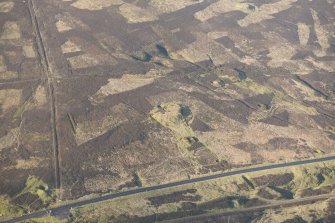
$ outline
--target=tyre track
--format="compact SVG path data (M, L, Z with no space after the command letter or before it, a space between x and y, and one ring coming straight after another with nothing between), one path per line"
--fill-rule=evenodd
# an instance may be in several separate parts
M59 168L60 164L59 159L59 149L57 123L56 117L57 113L55 91L52 74L50 70L49 64L47 56L46 49L44 45L38 21L36 16L34 3L33 0L28 0L27 2L32 25L34 32L36 36L36 41L38 50L38 54L40 59L40 63L46 76L46 83L48 87L48 91L51 101L51 121L53 140L53 151L54 167L55 171L54 175L55 179L55 187L59 189L61 185L60 178L60 173Z

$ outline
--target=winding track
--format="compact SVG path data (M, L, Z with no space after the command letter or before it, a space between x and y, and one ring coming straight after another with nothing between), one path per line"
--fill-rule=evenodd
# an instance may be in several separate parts
M221 178L237 175L267 170L276 169L295 166L299 166L308 164L317 163L335 160L335 155L324 157L297 161L263 166L257 167L253 167L246 169L232 171L210 175L196 178L179 181L165 184L147 187L140 188L132 190L120 192L90 199L76 202L53 208L37 212L16 218L6 221L2 221L5 223L14 223L44 216L51 212L56 216L60 214L68 211L72 208L78 207L108 200L146 192L154 191L184 185L206 181Z

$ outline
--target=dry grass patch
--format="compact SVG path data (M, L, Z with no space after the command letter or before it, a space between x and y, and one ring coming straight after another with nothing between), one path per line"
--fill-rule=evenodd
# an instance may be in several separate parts
M123 1L121 0L78 0L73 3L70 5L79 9L84 9L92 11L99 10L109 7L113 5L119 5L123 3Z
M124 74L121 78L117 79L113 78L108 80L108 84L105 85L100 88L94 95L90 97L90 101L94 103L98 103L103 102L104 98L105 98L110 95L119 94L125 92L131 91L144 86L148 85L152 83L158 78L159 78L158 73L157 73L153 70L144 75L140 74Z
M8 13L9 12L14 8L15 3L11 1L3 1L5 2L0 2L0 12Z
M150 113L151 117L164 126L170 129L174 133L174 137L181 152L186 155L188 154L187 149L190 145L188 138L195 137L195 134L192 129L187 123L192 119L192 114L188 107L183 106L179 104L171 102L172 103L164 103L153 109Z
M249 14L244 18L238 21L238 24L243 27L250 26L248 25L260 23L265 20L272 19L273 17L272 15L288 9L292 7L292 4L296 2L298 0L283 0L273 3L265 4L261 5L258 9L253 12Z
M102 65L114 65L117 63L115 59L108 54L100 54L96 55L88 53L87 53L85 54L84 54L72 57L67 59L73 69L80 69L92 67Z
M128 23L140 23L154 21L158 19L155 12L151 11L147 9L136 6L132 4L124 3L119 7L120 13L123 16L127 19Z
M151 0L149 3L149 4L161 13L168 13L180 10L188 6L196 4L203 2L203 0L171 0L167 1L155 0Z
M8 110L16 107L20 105L21 100L22 90L18 89L9 89L7 90L0 90L0 105L2 112L6 112Z
M4 24L3 31L1 37L1 39L6 40L16 40L21 38L21 33L19 25L16 22L12 21L8 21Z

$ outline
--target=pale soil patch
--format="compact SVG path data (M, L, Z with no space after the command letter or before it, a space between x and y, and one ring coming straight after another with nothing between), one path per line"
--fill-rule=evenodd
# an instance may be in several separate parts
M183 93L183 92L177 90L173 90L173 91L166 92L150 96L147 99L152 106L157 106L161 104L161 103L165 103L176 102L182 104L186 104L188 105L187 101L190 100L190 96L189 98L188 95Z
M108 80L108 84L104 86L103 86L92 96L88 99L93 103L98 103L102 102L104 98L110 95L118 94L121 93L129 91L148 85L154 82L159 77L155 70L150 70L147 74L143 75L139 74L125 74L119 79L115 79L113 78Z
M326 102L326 101L323 97L319 96L316 95L316 92L302 83L298 81L294 80L292 80L294 83L293 87L292 85L291 87L298 93L303 95L303 100L313 101Z
M41 86L38 86L35 92L34 97L35 101L38 106L41 106L47 103L47 92L45 88L46 87L39 85Z
M314 26L315 32L317 36L318 41L322 49L322 52L316 54L319 54L319 56L325 55L325 50L329 48L330 46L330 44L327 35L328 35L326 31L322 26L319 19L317 12L312 9L311 8L311 12L314 22Z
M288 220L291 222L295 222L291 220L298 216L300 216L306 222L314 222L315 220L314 215L319 216L321 217L321 213L328 213L328 201L320 201L318 202L313 203L306 205L292 206L284 208L278 209L269 209L265 210L263 215L262 216L257 222L262 223L285 222L284 221Z
M19 25L15 22L11 21L9 21L4 24L3 31L1 37L1 39L7 40L11 40L20 39L21 37L21 33Z
M275 93L272 103L273 105L287 110L291 113L309 115L316 115L318 114L317 110L313 107L308 106L304 104L301 101L301 95L308 93L306 92L300 91L306 88L299 89L299 86L295 86L293 82L289 79L278 78L274 77L276 78L271 78L270 83L280 85L284 92L272 90L269 87L269 93L273 92L274 93ZM313 98L317 99L316 98L315 95ZM255 92L257 92L256 89Z
M3 112L5 112L10 109L14 107L17 107L20 103L21 98L22 90L16 89L11 89L7 90L0 90L0 105Z
M0 139L0 153L1 151L1 150L12 146L19 141L18 140L20 130L17 128L13 129L11 129L6 135L1 138Z
M268 56L272 59L266 64L269 66L275 68L283 67L288 70L292 73L303 75L308 74L314 70L311 64L304 60L292 60L292 58L295 54L297 50L295 45L294 45L286 39L279 35L275 33L271 32L262 32L262 35L267 39L266 45L269 52Z
M4 80L17 78L18 75L17 72L11 71L6 71L4 72L0 72L0 79Z
M268 62L268 66L275 68L277 68L282 67L285 63L289 62L296 52L295 48L290 45L286 44L284 45L277 45L269 48L270 53L269 54L270 59L271 57L271 61Z
M65 32L71 30L72 28L67 22L60 20L56 22L56 27L59 33L60 32Z
M0 12L4 12L5 13L10 12L13 8L15 4L14 2L10 1L6 1L4 2L0 2Z
M220 159L225 160L232 164L240 165L245 164L250 164L252 160L251 158L251 154L235 147L233 145L241 142L241 131L231 131L227 129L219 129L209 132L203 132L197 135L200 141L201 141L213 152L217 155Z
M141 8L132 4L124 3L119 7L120 13L123 16L127 19L128 23L139 23L153 21L157 20L158 18L155 14L155 13L147 9Z
M3 55L0 55L0 73L3 72L7 71L7 68L4 57Z
M310 31L309 26L304 23L299 23L297 24L298 26L298 32L300 43L303 46L307 45L308 42L310 37Z
M74 29L82 29L87 30L90 28L80 20L72 16L68 13L63 13L65 14L59 14L54 17L57 19L56 26L58 32L65 32Z
M209 56L210 56L216 66L217 65L232 62L240 59L239 58L239 57L230 51L220 44L216 42L207 35L200 33L196 33L195 35L197 40L187 46L186 48L179 51L176 53L186 60L195 63L209 60Z
M116 60L107 54L101 54L95 55L87 53L86 54L80 55L73 57L67 59L73 69L79 69L92 67L100 65L114 65L117 63Z
M92 11L99 10L109 7L113 5L120 5L124 2L121 0L78 0L73 3L70 5L79 9L84 9Z
M215 40L213 39L218 39L222 37L228 36L228 32L222 31L212 31L214 32L210 32L206 35L208 35L208 38L212 39Z
M140 171L139 172L141 176L144 180L146 185L155 185L160 184L164 182L166 183L168 182L175 181L178 179L187 179L189 172L194 170L194 167L191 167L187 164L192 161L182 156L182 153L176 149L179 153L177 156L174 154L165 157L164 159L145 169Z
M303 153L300 153L296 151L284 148L276 148L276 149L271 151L264 149L259 149L258 148L257 153L261 156L268 162L276 162L282 160L283 160L286 162L292 161L298 159L304 159L312 157L316 154L312 152L314 151L303 151Z
M233 84L241 88L249 90L255 94L274 94L274 97L272 101L273 106L276 106L289 111L292 113L308 115L316 115L318 114L317 110L313 107L307 106L300 101L299 98L300 95L293 86L289 79L277 78L275 77L270 79L270 83L276 85L280 85L285 92L275 90L275 89L267 86L259 84L248 78L243 81L239 81L233 80L234 82Z
M16 169L27 170L36 168L40 168L46 164L45 162L45 158L37 157L31 157L27 160L20 159L16 161L16 165L14 166Z
M100 45L108 50L111 48L118 52L116 53L122 54L123 50L123 45L124 43L116 37L110 34L111 33L99 32L101 33L97 33L93 34L96 40L99 41Z
M310 57L305 59L307 60L306 61L310 62L314 67L320 70L324 70L328 72L335 72L335 62L334 60L322 61L316 61L314 58Z
M173 68L174 66L173 62L169 59L168 58L164 58L157 56L155 56L151 58L151 60L152 62L161 64L167 68Z
M320 149L330 151L334 148L335 142L329 138L327 134L322 131L318 129L302 128L296 127L291 125L286 127L264 124L266 123L252 123L247 126L244 131L240 142L248 142L252 143L256 145L260 145L268 143L270 139L277 138L289 138L298 140L300 139L304 139L309 147L313 149Z
M33 45L25 45L22 47L24 56L28 58L35 58L36 56L36 55Z
M23 134L22 138L25 138L26 139L32 142L42 142L49 141L50 139L50 133L48 132L38 133L40 132L28 132L24 134ZM21 139L23 140L25 139Z
M167 1L157 0L152 0L148 3L153 7L155 8L161 13L168 13L172 12L177 11L191 5L197 4L203 2L203 0L171 0Z
M62 43L61 48L63 53L67 53L80 52L81 50L80 46L77 45L77 44L70 40L68 40L63 44Z
M241 27L245 27L250 25L252 24L256 24L262 22L262 21L272 19L273 17L272 15L283 11L288 9L292 7L292 3L296 2L298 0L282 0L274 3L266 4L261 5L257 10L249 14L244 18L238 21L238 23Z
M127 121L129 116L135 119L140 116L135 110L128 106L124 104L119 104L112 107L108 113L103 118L99 119L93 113L88 115L85 121L81 122L77 124L75 137L78 145L82 144L99 136L105 133L109 130L118 126Z
M247 5L246 3L242 3L241 4L242 0L219 0L219 1L210 5L206 8L203 10L196 13L195 13L194 17L199 20L203 22L208 20L220 14L229 12L234 11L240 10L244 7L243 6Z

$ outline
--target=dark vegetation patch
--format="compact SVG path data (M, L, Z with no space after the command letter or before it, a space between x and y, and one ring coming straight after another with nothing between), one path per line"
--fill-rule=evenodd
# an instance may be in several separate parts
M240 190L245 191L249 191L249 188L247 184L245 183L240 183L242 184L237 184L237 186L239 189Z
M29 209L36 210L43 208L44 206L43 202L42 202L38 196L30 193L25 193L21 195L20 195L12 200L11 203L13 203L15 205L23 207L29 207Z
M129 181L119 186L118 189L121 190L125 188L131 188L136 187L136 185L133 181Z
M217 83L223 88L227 85L226 84L225 80L221 80Z
M253 11L257 10L256 9L256 6L251 4L248 4L248 10Z
M321 174L323 173L319 173L316 175L317 181L318 179L318 184L322 184L325 180L325 177Z
M184 119L188 118L188 117L192 116L192 112L190 108L188 106L182 105L181 104L180 113Z
M143 62L150 62L152 58L152 55L148 54L150 53L144 52L143 53L139 53L135 55L130 56L135 60Z
M247 79L247 77L246 72L240 69L236 68L233 69L238 73L238 75L240 80L242 81L246 79Z
M113 216L108 219L108 222L113 223L150 223L163 221L168 220L184 218L186 217L200 215L200 214L204 214L207 212L200 210L195 209L187 211L183 210L174 212L164 213L155 214L147 216L142 217L136 216L131 216L123 215L116 217Z
M246 176L242 176L242 180L243 179L250 190L254 190L255 188L255 187L252 181L247 178Z
M304 85L314 91L315 95L323 97L326 100L330 99L329 98L329 96L324 93L320 90L316 88L311 84L307 81L301 78L300 76L296 75L296 78Z
M274 186L272 186L268 187L280 194L281 196L282 197L286 199L293 199L294 194L290 191L285 189Z
M228 196L227 197L221 198L206 202L203 203L198 205L197 208L200 209L208 210L221 208L222 209L230 208L234 208L234 200L236 200L236 197L232 197Z
M163 46L159 44L156 44L156 49L157 49L160 56L167 58L169 58L169 54L166 48Z
M194 131L198 131L205 132L212 131L213 129L205 123L196 117L195 117L190 125L191 127Z
M153 197L148 198L152 205L158 207L164 204L172 203L176 203L182 201L199 201L201 200L201 196L195 193L198 191L195 189L186 189L188 190L179 191L164 195Z
M232 168L232 167L227 161L221 160L223 161L217 160L215 161L218 163L211 165L209 165L204 168L206 168L213 172L220 171L222 171L227 170Z
M328 207L326 213L326 217L324 222L335 222L335 199L329 199L328 203Z
M190 152L191 151L195 152L202 149L203 147L204 149L204 144L198 141L198 138L194 137L189 137L187 138L188 142L192 145L187 148Z
M289 113L287 111L283 111L283 112L276 114L261 120L259 121L261 122L272 125L281 126L285 127L288 126L289 122Z
M253 107L260 110L261 109L265 110L269 110L271 108L272 98L273 100L273 95L271 94L259 94L254 96L245 98L244 101L251 105Z
M277 137L269 140L269 141L266 145L266 146L268 149L269 150L277 150L275 149L279 148L296 149L297 148L298 140L290 138L282 137Z
M262 205L266 203L256 198L250 198L243 196L226 196L226 197L198 204L197 208L203 210L223 209L228 208L234 208L236 204L240 207L249 207L253 206Z
M214 164L216 163L218 159L217 157L212 151L205 147L202 147L202 149L196 151L194 155L195 155L197 162L202 165L205 166L209 165Z
M269 192L267 188L268 187L263 187L259 189L257 193L257 195L263 198L270 200L272 200L276 198L276 196Z
M307 221L305 221L302 217L298 216L293 217L295 218L289 219L288 219L282 222L283 223L307 223Z
M190 210L195 209L197 208L197 204L192 202L182 202L181 205L180 209L185 210Z
M207 95L195 92L192 92L191 95L192 96L197 99L203 102L214 109L228 117L243 124L247 124L249 123L248 119L249 115L254 111L252 109L248 107L244 104L239 101L235 100L236 101L220 100L209 98Z
M330 193L332 190L333 189L332 186L324 186L326 187L322 187L317 189L310 188L303 190L302 194L301 192L301 197L306 197L319 195L326 194Z
M286 185L291 182L294 178L294 174L292 173L285 173L283 174L271 174L258 177L252 179L253 182L258 186L272 186L270 187L277 186L281 186Z
M138 174L136 173L133 174L133 179L130 181L123 184L119 186L119 190L123 189L124 188L140 187L144 186L142 185L142 181Z
M184 219L180 219L179 221L176 221L176 223L182 223L186 222L195 223L205 223L203 222L210 223L208 222L215 223L247 223L254 222L255 220L260 218L262 214L262 212L249 212L251 213L247 213L232 215L227 215L219 214L208 216L198 216L193 218L192 221L184 221Z

